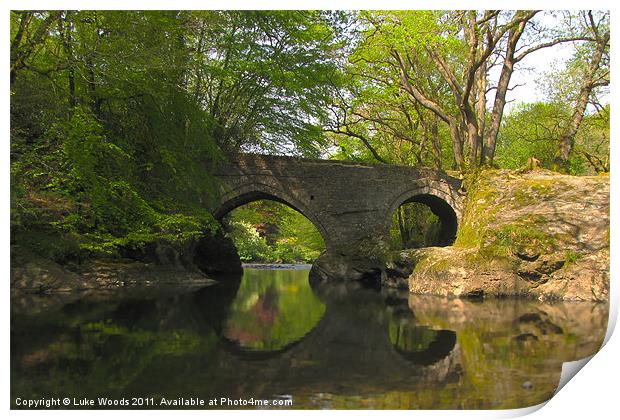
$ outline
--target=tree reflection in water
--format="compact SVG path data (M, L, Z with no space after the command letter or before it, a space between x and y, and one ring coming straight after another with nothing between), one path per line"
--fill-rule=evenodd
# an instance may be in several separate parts
M300 270L281 270L267 272L263 270L248 270L229 309L223 332L224 338L237 344L244 350L277 351L301 339L315 327L325 312L325 305L316 297L307 283L307 272Z
M66 396L91 399L104 394L111 398L132 395L163 397L191 395L208 399L224 395L233 398L267 398L284 394L292 395L295 408L514 408L537 404L551 397L558 383L562 362L587 357L599 349L605 332L608 306L588 303L547 303L513 300L487 300L479 302L443 298L401 295L334 285L311 289L305 270L246 270L243 279L223 279L217 285L198 290L154 288L87 296L64 302L58 298L29 297L27 301L13 300L11 320L11 397Z

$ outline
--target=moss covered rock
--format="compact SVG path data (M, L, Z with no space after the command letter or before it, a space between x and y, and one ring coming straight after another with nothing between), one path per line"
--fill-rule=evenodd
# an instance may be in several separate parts
M607 301L609 290L609 178L600 176L575 177L544 170L528 172L501 170L484 170L467 180L468 195L465 211L454 246L442 248L428 248L415 251L415 264L408 279L410 292L462 296L530 296L546 299L586 300Z

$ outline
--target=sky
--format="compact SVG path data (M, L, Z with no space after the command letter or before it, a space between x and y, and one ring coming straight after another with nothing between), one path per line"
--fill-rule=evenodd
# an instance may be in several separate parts
M511 80L510 87L517 86L507 93L507 102L505 112L509 113L514 107L520 103L528 103L545 100L545 92L541 90L540 81L545 77L545 73L551 72L554 68L559 70L563 68L565 63L571 58L575 48L573 43L564 43L536 51L525 57L522 62L518 63L515 67ZM557 26L559 22L556 18L549 14L542 12L536 17L546 26L552 28ZM501 67L498 66L489 73L489 80L497 81ZM607 94L599 98L603 104L609 103L609 95ZM488 107L492 107L492 102L495 95L490 95ZM591 112L593 109L587 108Z
M545 94L541 89L538 82L553 68L562 69L563 64L572 56L573 46L568 44L551 47L534 52L525 57L523 61L518 64L512 76L510 86L515 88L507 93L507 102L506 109L508 112L516 105L523 102L527 103L545 100ZM489 77L496 81L499 76L500 67L496 67Z

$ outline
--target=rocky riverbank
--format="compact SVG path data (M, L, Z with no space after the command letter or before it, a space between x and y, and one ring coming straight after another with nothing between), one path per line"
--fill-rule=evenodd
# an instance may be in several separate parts
M89 290L101 290L134 287L173 285L208 285L216 282L209 276L242 272L241 263L233 244L228 238L219 235L214 237L207 236L181 249L166 243L149 243L138 249L128 250L123 257L102 259L96 258L83 261L61 264L48 258L43 258L18 248L12 249L10 285L12 293L43 294L74 292Z
M384 284L394 286L407 286L412 293L446 296L524 296L546 300L607 301L609 296L609 227L609 176L574 177L543 170L522 173L504 170L486 170L465 185L468 189L467 205L454 246L407 250L393 254L387 266Z
M93 260L76 267L66 267L49 260L35 258L22 265L11 268L11 290L15 292L46 294L61 292L71 292L98 289L114 289L123 287L179 284L188 285L208 285L215 282L197 270L192 270L187 268L128 260Z

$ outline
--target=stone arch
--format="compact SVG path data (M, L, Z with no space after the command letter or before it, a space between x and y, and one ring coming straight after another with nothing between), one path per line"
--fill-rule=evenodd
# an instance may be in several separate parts
M214 217L218 220L236 208L254 201L265 199L280 202L292 208L300 213L308 219L317 229L320 233L326 245L330 242L328 232L322 223L310 208L301 201L290 194L280 189L264 183L248 183L227 191L220 197L218 204L213 213Z
M460 205L460 197L454 197L458 193L448 186L446 191L442 188L431 185L419 184L402 192L392 201L387 210L387 215L384 227L389 236L389 231L392 221L392 215L401 205L415 202L427 205L434 214L438 216L441 222L440 246L451 245L455 240L461 216Z

